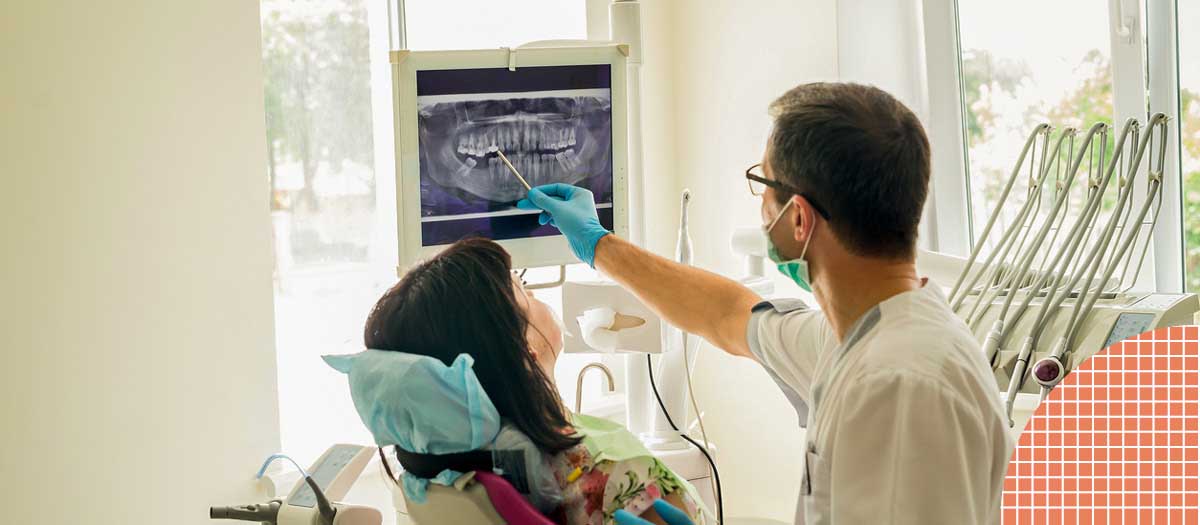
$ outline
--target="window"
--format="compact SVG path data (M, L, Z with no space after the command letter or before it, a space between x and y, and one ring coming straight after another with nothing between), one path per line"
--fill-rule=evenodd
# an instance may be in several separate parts
M416 50L437 49L492 49L500 47L514 47L531 41L557 39L586 39L585 0L517 0L493 1L471 0L406 0L404 4L407 48Z
M1043 121L1055 126L1088 126L1099 121L1117 125L1110 133L1111 146L1128 117L1144 122L1155 112L1168 114L1169 141L1164 173L1162 206L1145 262L1135 280L1135 289L1168 292L1200 290L1200 186L1197 122L1200 112L1200 42L1193 35L1200 19L1196 2L1129 0L1098 2L1088 0L991 2L984 0L922 0L929 21L951 20L959 23L927 25L927 57L932 87L957 79L961 85L962 123L955 118L935 120L930 126L944 145L956 136L964 139L964 147L935 149L936 165L943 167L933 183L940 198L935 242L945 238L950 249L965 254L961 240L964 232L978 239L1031 127ZM999 226L1007 226L1016 210L1003 209ZM954 60L937 52L955 44ZM965 181L952 176L963 165L968 173ZM952 111L942 106L944 115L956 115L957 103ZM1145 195L1134 193L1133 202L1141 202ZM990 235L987 242L994 245L999 235Z
M1179 66L1179 128L1181 148L1181 172L1183 179L1183 210L1185 241L1185 277L1188 291L1200 292L1200 3L1183 1L1178 4L1177 13Z
M276 342L282 449L305 465L316 458L329 444L339 442L371 443L346 392L344 377L328 368L319 357L324 354L362 351L362 330L368 312L380 295L396 281L396 228L390 68L387 56L396 0L260 0L269 167L268 172L274 238ZM411 49L488 48L515 46L530 40L585 38L586 22L583 1L535 0L492 2L481 0L411 0L404 5ZM557 290L538 293L553 306L558 303ZM542 272L531 272L531 280L540 281Z
M1084 131L1095 122L1114 122L1113 84L1108 27L1108 10L1093 0L1054 1L1020 0L1001 2L986 0L959 0L960 45L962 53L961 73L968 152L971 221L976 238L981 233L1011 172L1029 131L1044 121L1059 128L1070 125ZM994 232L1002 230L1014 216L1018 206L1006 207ZM1077 178L1071 202L1079 204L1084 188ZM1019 182L1008 202L1021 202ZM993 233L988 240L995 243L1001 235Z
M395 195L383 195L376 179L391 176L386 169L377 169L373 125L378 118L390 126L389 107L377 107L372 97L372 57L380 47L372 45L372 13L367 0L262 0L261 13L270 188L275 250L275 313L282 449L305 463L314 459L332 442L370 442L345 391L345 381L320 361L321 354L354 352L361 348L363 322L375 299L394 281L394 220L384 215Z

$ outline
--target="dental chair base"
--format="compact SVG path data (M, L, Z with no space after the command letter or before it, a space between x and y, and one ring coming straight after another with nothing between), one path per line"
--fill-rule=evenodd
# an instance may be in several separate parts
M397 512L397 525L415 525L438 524L455 525L460 524L505 525L504 521L493 507L484 487L473 480L474 474L463 475L452 487L431 484L427 491L426 502L419 504L410 503L399 486L394 487L393 496Z
M499 476L484 472L473 472L462 475L451 487L434 484L428 486L425 503L415 503L408 499L397 485L393 491L394 502L397 509L397 525L554 525L552 521L539 514L516 490Z

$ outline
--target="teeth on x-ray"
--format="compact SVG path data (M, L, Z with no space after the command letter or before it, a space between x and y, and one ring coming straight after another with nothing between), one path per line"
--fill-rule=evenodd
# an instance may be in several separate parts
M594 96L488 99L486 94L480 94L481 100L419 103L421 170L442 187L453 187L495 203L510 203L524 197L526 189L499 159L493 147L499 149L530 184L534 186L558 182L573 184L593 175L608 175L611 166L611 109L608 97Z

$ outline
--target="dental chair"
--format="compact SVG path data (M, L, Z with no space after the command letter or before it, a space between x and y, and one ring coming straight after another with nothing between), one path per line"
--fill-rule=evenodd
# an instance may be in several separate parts
M503 421L472 370L473 360L468 354L461 354L449 365L427 356L369 349L356 354L323 356L327 364L348 376L352 399L362 421L370 430L380 450L395 451L401 482L393 486L393 498L398 511L398 522L420 525L554 525L536 509L554 509L561 500L561 490L546 457L526 435ZM396 465L384 454L385 466Z
M393 497L398 513L398 523L405 523L403 514L407 511L408 518L415 525L553 525L509 480L491 471L499 466L502 473L505 469L524 470L525 463L501 465L492 451L482 450L444 455L436 455L412 453L397 448L394 455L406 473L428 479L447 469L464 472L451 486L430 483L425 490L425 502L414 502L399 485L393 487ZM509 444L527 442L528 438L514 428L505 426L497 437L498 443Z
M393 500L397 509L397 524L426 525L555 525L552 521L542 515L504 479L490 472L476 471L461 476L452 486L432 485L427 489L426 502L418 504L409 500L399 486L393 487Z

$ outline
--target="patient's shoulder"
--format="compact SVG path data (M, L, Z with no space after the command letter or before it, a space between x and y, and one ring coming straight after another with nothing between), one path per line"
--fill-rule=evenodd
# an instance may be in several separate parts
M606 523L605 518L621 508L638 516L649 509L655 499L677 496L691 516L697 515L697 506L684 482L651 454L609 456L605 450L590 450L584 443L551 457L556 475L562 485L563 503L558 521L569 525L599 523ZM632 435L622 427L619 431Z

